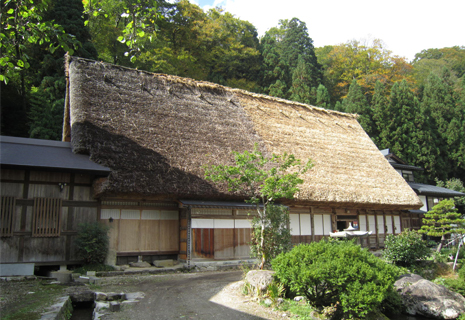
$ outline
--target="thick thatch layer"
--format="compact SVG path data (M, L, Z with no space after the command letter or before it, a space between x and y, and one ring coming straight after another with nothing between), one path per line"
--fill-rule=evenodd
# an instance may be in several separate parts
M341 113L225 87L210 83L161 74L154 74L94 61L71 57L68 61L67 72L69 76L68 99L65 114L64 139L70 138L75 152L90 154L91 159L112 169L111 177L98 184L98 193L106 195L139 195L145 197L167 196L196 198L233 197L223 188L215 186L204 180L202 166L208 163L232 163L231 151L252 150L255 142L266 153L292 153L301 159L311 158L316 166L304 176L305 182L295 201L302 204L343 205L410 209L422 207L420 200L403 179L388 163L357 122L355 115Z

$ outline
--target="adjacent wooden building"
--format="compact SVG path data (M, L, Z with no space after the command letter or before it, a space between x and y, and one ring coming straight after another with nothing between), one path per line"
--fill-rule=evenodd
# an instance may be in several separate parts
M89 160L88 156L73 154L69 142L49 141L1 136L0 140L1 152L1 182L0 243L1 263L5 269L5 264L15 264L32 263L36 266L77 264L82 263L76 255L73 242L79 223L97 221L99 202L93 197L92 184L96 177L103 177L109 174L110 170Z

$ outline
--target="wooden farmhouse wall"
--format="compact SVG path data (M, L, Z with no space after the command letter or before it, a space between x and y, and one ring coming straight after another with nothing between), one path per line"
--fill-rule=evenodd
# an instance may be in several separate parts
M420 227L421 217L417 214L398 211L384 210L337 209L320 207L302 208L291 207L290 210L290 226L293 246L300 243L309 243L315 241L319 241L324 238L330 236L330 232L341 231L351 225L361 231L373 231L370 236L361 239L361 245L371 249L384 248L384 242L388 234L398 234L405 229L416 229Z
M1 169L1 242L0 246L1 256L1 263L34 262L37 265L54 265L80 263L72 240L76 237L78 225L85 222L93 222L97 220L98 202L92 198L92 183L94 176L87 174L29 170Z
M151 262L161 256L178 255L180 246L179 208L177 202L165 202L130 200L108 200L102 199L99 220L103 223L109 226L110 246L110 252L107 261L111 264L124 264L138 260L139 256L143 257L144 261ZM127 259L119 258L121 257L128 257Z

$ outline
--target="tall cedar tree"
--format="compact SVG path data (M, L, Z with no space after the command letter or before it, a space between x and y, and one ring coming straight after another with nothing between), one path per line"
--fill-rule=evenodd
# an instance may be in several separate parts
M326 87L322 84L321 83L318 87L316 94L316 105L323 108L327 109L331 109L330 96L328 91Z
M316 100L316 96L315 87L310 87L311 79L312 77L311 72L301 55L299 55L297 65L294 69L292 73L292 82L289 91L289 99L291 100L308 104L314 104Z
M284 98L288 89L285 84L288 83L289 67L281 57L278 51L276 40L267 32L261 40L261 46L260 46L262 58L261 84L265 93L277 97Z
M37 77L34 82L38 89L32 89L30 102L31 106L29 114L30 125L29 130L30 137L44 139L57 140L61 140L62 123L65 91L64 60L65 51L60 48L53 53L43 50L43 47L39 46L34 53L36 61L41 62L35 65L37 68ZM73 34L81 44L74 54L85 58L97 59L97 52L91 42L89 30L84 25L82 1L76 0L56 0L51 2L51 8L44 16L45 21L54 21L62 26L67 34Z
M415 120L419 113L419 108L418 101L415 97L405 81L395 83L391 90L390 102L385 111L384 119L389 119L384 126L384 130L380 133L380 137L384 146L391 149L399 156L409 163L416 164L415 157L419 150L417 139L417 129L415 125Z
M431 123L431 128L434 132L436 139L436 144L440 153L439 159L444 161L437 161L435 168L436 172L436 177L442 180L449 176L455 166L452 159L457 157L455 148L457 144L459 136L455 123L451 121L461 116L455 112L455 102L452 84L448 81L450 78L449 70L444 70L441 78L432 72L426 82L423 92L423 99L421 105L423 113L430 115Z
M311 78L306 81L306 85L310 88L317 88L322 81L323 76L322 73L321 66L318 62L314 50L313 41L310 37L305 23L296 18L292 18L287 24L284 38L282 41L282 56L284 60L289 66L292 73L294 69L296 69L299 63L299 55L301 57L309 71Z
M385 149L384 145L381 143L380 138L381 133L386 125L391 119L387 118L386 109L389 105L389 101L387 97L386 89L385 85L381 82L377 81L375 85L374 93L372 99L371 104L373 112L373 119L372 138L376 144L380 149Z
M358 85L357 80L354 79L350 85L348 94L346 98L342 102L345 112L351 113L355 113L359 115L358 121L363 128L370 137L373 132L372 114L372 110L368 104L360 86Z

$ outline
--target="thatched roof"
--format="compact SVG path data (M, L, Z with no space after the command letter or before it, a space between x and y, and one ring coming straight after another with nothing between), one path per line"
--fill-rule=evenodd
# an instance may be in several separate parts
M251 151L256 142L263 152L280 154L288 152L303 160L311 158L315 167L305 174L303 184L295 202L302 204L368 207L410 209L422 207L420 200L404 180L389 164L358 123L355 115L337 112L204 82L163 74L155 74L70 56L67 66L69 81L65 114L64 139L70 139L76 153L88 153L93 161L113 169L109 177L95 186L99 195L154 197L170 196L197 199L217 199L238 196L228 194L225 188L216 186L204 179L203 164L232 164L231 151Z

